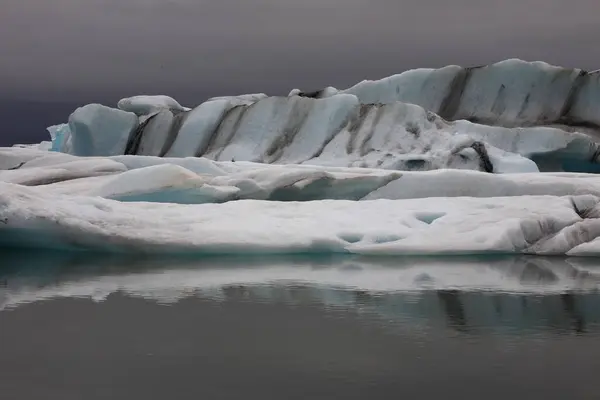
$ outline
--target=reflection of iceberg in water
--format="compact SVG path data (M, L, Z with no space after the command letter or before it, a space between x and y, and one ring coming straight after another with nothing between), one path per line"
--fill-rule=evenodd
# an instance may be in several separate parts
M600 326L600 268L581 260L531 257L500 257L374 259L338 256L318 257L243 257L191 259L157 259L89 258L76 256L4 254L5 267L0 273L0 309L10 309L29 303L59 298L90 298L101 302L114 292L170 305L191 295L221 301L238 301L284 303L289 305L325 307L332 310L350 310L384 319L392 324L401 323L415 328L445 324L465 333L474 329L491 329L496 331L553 330L585 332Z

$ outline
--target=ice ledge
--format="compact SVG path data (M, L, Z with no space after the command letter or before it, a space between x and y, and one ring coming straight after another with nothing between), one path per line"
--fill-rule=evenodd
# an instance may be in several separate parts
M280 202L249 200L230 202L223 204L181 205L153 203L125 203L97 198L45 193L37 189L0 182L0 246L100 252L136 253L247 254L336 253L371 255L487 254L600 255L600 239L599 198L590 195L561 197L545 196L521 196L517 202L514 198L432 198L409 200L384 200L362 201L327 200L316 202Z

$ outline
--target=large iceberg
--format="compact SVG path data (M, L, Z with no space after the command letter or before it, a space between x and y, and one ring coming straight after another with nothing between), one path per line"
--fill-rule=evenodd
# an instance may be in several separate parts
M353 166L399 170L468 169L499 173L542 171L596 172L600 170L597 138L600 133L600 74L556 67L543 63L509 60L487 66L474 68L451 66L437 70L423 69L409 71L377 81L365 81L341 92L331 87L311 94L293 90L288 97L270 97L258 94L212 98L190 111L168 96L139 96L123 99L118 104L119 110L92 104L75 111L70 119L69 131L52 127L53 149L76 155L99 156L122 154L179 157L204 157L219 161L247 161L282 164L307 163L334 166Z
M270 97L262 93L212 98L190 110L168 96L137 96L120 100L116 109L93 103L75 110L67 123L48 127L52 143L0 149L0 246L129 253L255 254L260 253L335 253L373 256L443 254L504 253L547 255L600 255L600 174L600 135L598 74L547 65L510 60L476 69L451 66L436 70L413 70L377 81L365 81L343 91L331 87L310 93L294 90L286 97Z
M570 69L553 66L542 62L528 62L512 59L485 66L464 68L457 66L450 66L439 69L416 69L375 81L366 80L348 89L336 92L356 95L363 104L374 103L389 103L400 101L419 105L438 114L448 120L464 119L487 124L513 127L555 124L600 126L600 116L598 112L600 97L600 71L589 73L579 69ZM333 94L331 89L319 93L318 98Z
M299 202L279 202L256 200L229 201L223 204L179 205L160 203L120 202L97 197L55 194L21 185L0 182L0 246L115 252L154 253L168 252L201 254L312 253L338 253L372 255L512 253L536 254L600 255L600 199L591 195L569 196L520 196L517 201L512 197L474 198L465 197L400 200L366 200L362 201L330 200Z

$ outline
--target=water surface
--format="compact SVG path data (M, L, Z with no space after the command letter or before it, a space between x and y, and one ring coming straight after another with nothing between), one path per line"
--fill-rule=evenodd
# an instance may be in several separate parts
M600 326L599 261L591 259L512 257L411 258L377 259L339 257L243 257L192 259L129 259L4 252L0 276L0 392L10 399L130 399L199 398L222 399L259 398L309 399L330 398L480 398L578 399L597 398L596 374L600 369Z

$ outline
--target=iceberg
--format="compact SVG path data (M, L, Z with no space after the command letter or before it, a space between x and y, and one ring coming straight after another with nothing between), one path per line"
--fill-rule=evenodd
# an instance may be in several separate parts
M97 104L90 104L76 110L69 118L69 128L72 153L81 156L104 156L124 154L130 137L138 125L138 117L133 113L107 107Z
M185 108L169 96L137 96L120 100L118 110L91 105L74 113L69 127L51 127L53 149L80 156L100 156L124 154L176 157L204 157L218 161L247 161L281 164L311 164L347 167L353 166L408 171L452 168L501 173L544 171L600 172L598 156L600 73L556 67L545 63L507 60L491 65L469 68L450 66L439 69L416 69L375 81L364 81L343 91L331 87L313 92L291 91L287 97L269 97L263 93L212 98L192 109Z
M51 137L52 144L50 150L53 151L62 151L64 144L65 140L70 136L70 130L68 124L60 124L58 125L51 126L47 128L47 129Z
M0 149L0 160L7 160L4 170L0 169L0 181L36 187L48 193L93 196L124 201L135 201L196 204L245 199L288 201L306 201L331 199L350 200L405 199L428 197L501 197L533 195L569 196L586 194L600 196L600 176L592 174L556 173L531 173L491 174L475 171L450 169L419 172L401 172L381 169L337 167L302 164L279 165L248 162L221 162L199 157L177 158L144 156L80 157L65 154L28 149Z
M485 66L465 68L457 66L450 66L439 69L416 69L375 81L364 81L339 93L355 94L363 104L378 103L386 104L398 101L420 105L448 120L467 120L486 124L511 127L561 124L600 127L600 117L597 111L600 100L600 73L558 67L542 62L528 62L516 59L512 59Z
M444 168L472 169L498 173L519 171L524 172L538 171L535 162L484 143L460 132L452 132L451 127L436 116L417 106L403 103L378 106L359 106L356 96L339 95L325 99L269 97L248 105L232 105L231 100L212 100L189 112L175 114L165 109L150 116L132 133L133 124L127 125L118 141L119 151L89 147L74 146L70 154L92 156L124 154L180 157L201 156L219 161L249 161L266 163L291 164L305 163L338 166L372 167L399 170L426 170ZM90 126L71 128L72 138L89 137ZM496 165L489 158L488 153L494 153ZM556 146L564 146L565 140L561 140ZM104 117L100 115L95 119L105 121Z
M113 201L96 197L54 194L20 185L0 182L0 247L39 248L79 251L156 254L161 253L198 254L264 254L335 253L377 256L438 254L479 254L483 253L557 255L600 255L600 198L591 195L571 196L520 196L517 201L510 197L476 198L463 197L447 198L425 198L406 200L368 200L362 201L330 200L299 202L280 202L256 200L232 201L220 204L178 205L159 203Z
M264 93L215 97L190 110L168 96L136 96L120 100L116 108L91 103L72 112L67 123L48 127L51 143L0 149L0 246L134 254L271 254L316 253L377 256L488 254L518 254L583 256L600 255L600 179L599 110L600 74L542 64L510 60L482 67L413 70L376 81L364 81L343 91L332 87L308 93L294 88L287 96L268 96Z

